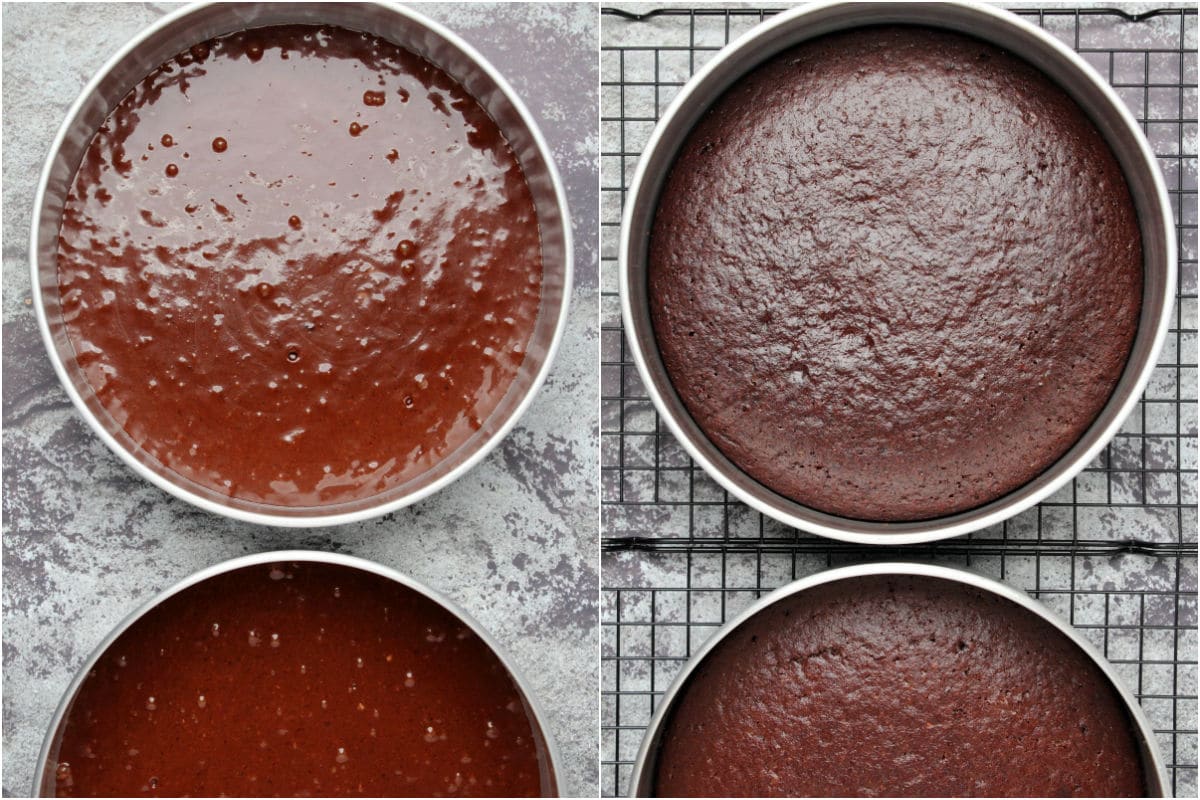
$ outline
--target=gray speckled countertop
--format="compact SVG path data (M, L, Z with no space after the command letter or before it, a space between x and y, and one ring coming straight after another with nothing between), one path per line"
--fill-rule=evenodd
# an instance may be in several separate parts
M434 497L382 519L338 528L298 531L255 527L201 512L141 480L101 443L77 415L55 377L37 332L30 296L26 242L36 178L52 137L77 93L98 67L138 30L174 6L164 4L64 5L7 4L3 11L3 146L3 461L3 791L8 796L28 793L40 744L59 697L82 662L113 625L154 594L204 566L246 553L300 547L352 553L394 567L452 597L494 634L536 688L562 753L566 794L597 794L597 369L597 257L596 12L593 4L563 4L417 5L418 9L460 33L505 75L539 120L563 175L575 225L576 286L568 332L545 387L518 426L483 463Z

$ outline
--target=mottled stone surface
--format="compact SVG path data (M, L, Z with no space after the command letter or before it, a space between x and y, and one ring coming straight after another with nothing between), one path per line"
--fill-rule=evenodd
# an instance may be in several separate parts
M56 380L37 333L30 301L26 243L36 176L64 112L96 68L132 35L173 6L162 4L86 5L8 4L4 9L3 334L4 397L3 788L6 796L28 793L41 740L60 696L82 661L112 626L155 593L204 566L242 554L284 548L313 548L354 554L394 567L452 597L493 633L535 687L563 756L563 788L570 794L595 795L597 718L596 421L597 184L595 9L590 4L430 5L418 9L457 31L503 72L539 120L563 174L575 223L576 285L569 328L547 384L518 426L497 450L458 482L424 502L374 522L302 532L244 525L195 510L138 478L95 437L74 411Z

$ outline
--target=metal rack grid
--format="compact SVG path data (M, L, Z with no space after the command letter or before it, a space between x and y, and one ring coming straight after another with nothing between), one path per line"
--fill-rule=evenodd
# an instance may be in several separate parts
M1026 590L1056 610L1102 650L1138 696L1154 727L1178 797L1196 795L1197 283L1196 10L1181 6L1134 14L1114 9L1013 9L1068 43L1106 77L1141 122L1165 175L1176 216L1180 253L1180 293L1166 346L1142 402L1110 446L1072 482L1040 505L1003 524L947 543L886 550L830 542L780 525L733 499L693 463L659 419L629 354L620 318L616 259L621 207L642 147L662 111L689 77L726 43L775 12L775 8L663 8L637 15L610 8L602 9L601 82L602 377L601 444L603 563L602 644L602 793L625 794L634 757L655 704L688 657L712 632L763 593L833 565L880 559L922 559L971 567Z

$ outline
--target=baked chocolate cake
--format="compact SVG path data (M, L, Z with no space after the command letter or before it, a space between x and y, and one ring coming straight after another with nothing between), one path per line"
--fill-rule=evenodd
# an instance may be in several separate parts
M1099 132L1072 99L1034 67L990 44L944 30L892 25L826 35L771 58L722 95L689 134L664 185L650 239L648 287L655 335L672 383L697 424L721 451L753 478L780 494L818 510L853 519L895 521L936 518L984 505L1029 482L1064 454L1096 419L1122 373L1138 324L1142 293L1142 249L1135 209L1119 166Z
M1002 598L958 583L928 577L882 576L838 580L781 600L744 623L713 650L690 678L664 730L656 778L658 796L1142 796L1146 790L1137 743L1122 701L1098 667L1078 647L1046 621Z

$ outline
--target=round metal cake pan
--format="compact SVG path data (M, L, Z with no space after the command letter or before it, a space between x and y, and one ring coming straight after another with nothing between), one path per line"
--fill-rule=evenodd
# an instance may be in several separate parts
M1108 679L1123 702L1138 741L1148 797L1169 797L1170 781L1151 726L1135 697L1122 683L1112 666L1087 640L1042 604L1023 592L1000 582L967 570L922 563L898 562L863 564L832 569L793 582L762 597L714 633L689 659L662 697L646 731L631 772L629 790L632 797L655 797L655 784L659 749L675 704L691 676L710 653L737 628L765 609L783 600L816 587L848 579L869 576L920 576L953 582L988 592L1034 614L1051 625L1070 640L1092 660Z
M32 796L55 797L57 759L60 729L84 680L110 646L125 632L149 612L173 596L207 580L243 568L270 564L311 563L341 566L380 576L423 596L451 614L480 638L508 671L522 698L536 738L543 796L558 796L561 759L547 723L547 717L537 700L528 681L490 633L458 605L431 588L395 570L362 558L319 551L288 550L268 552L235 558L203 569L166 589L125 617L99 644L83 664L66 690L55 712L39 755Z
M834 539L867 544L898 545L928 542L969 533L1004 521L1050 496L1091 462L1117 432L1136 405L1150 377L1169 328L1176 287L1176 249L1173 216L1165 184L1154 156L1136 121L1111 88L1083 59L1052 36L1006 11L976 2L820 2L783 12L750 31L714 56L682 89L652 133L636 169L623 213L619 253L621 305L626 336L645 387L665 422L697 464L739 500L785 524ZM1120 164L1136 207L1144 250L1144 283L1141 315L1128 362L1107 404L1081 438L1041 475L1013 492L975 509L931 520L893 523L855 520L823 513L783 496L750 477L720 451L692 419L670 381L655 340L648 297L647 264L650 236L659 196L682 143L711 104L744 75L783 50L835 31L880 24L912 24L961 32L992 43L1028 61L1065 90L1097 126Z
M38 323L52 363L70 399L96 434L138 474L174 495L208 511L259 524L300 527L348 523L378 516L418 501L459 478L483 458L515 425L544 381L565 330L573 267L571 232L565 193L549 148L531 114L503 77L472 47L447 28L404 7L389 3L198 3L163 17L131 40L98 71L72 105L51 146L35 196L30 244L33 296ZM66 331L60 305L56 258L58 233L65 199L79 163L97 128L134 85L160 64L197 43L240 30L278 24L329 24L373 34L418 54L445 71L479 101L500 128L521 163L537 209L543 258L542 299L537 322L520 370L506 396L473 436L430 470L404 484L370 498L340 504L304 507L269 505L223 495L177 474L139 447L100 404L78 364Z

